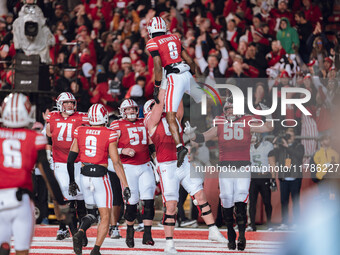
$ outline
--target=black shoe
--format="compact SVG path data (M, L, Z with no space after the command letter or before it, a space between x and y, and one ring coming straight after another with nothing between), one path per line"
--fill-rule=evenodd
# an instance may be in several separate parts
M91 251L90 255L101 255L101 253L100 252L95 250L91 250Z
M235 250L236 248L236 241L235 243L236 237L236 233L233 227L229 227L228 230L227 234L228 238L228 249L231 250Z
M110 226L109 229L108 236L111 237L113 231L115 227L116 226Z
M237 246L238 250L243 251L245 249L246 245L246 241L245 237L239 237L238 240Z
M149 245L153 246L155 242L154 241L152 238L151 234L149 234L145 232L144 231L143 237L142 244Z
M179 146L181 147L177 148L177 167L179 167L183 164L185 156L187 155L188 151L188 149L184 146Z
M127 245L129 248L133 248L134 246L134 228L132 227L128 227L127 230L126 237L126 241L125 241Z
M76 254L77 255L81 255L82 253L82 248L84 233L83 231L78 231L73 237L73 247L74 251Z
M85 247L88 245L88 239L86 235L86 234L85 232L82 240L82 246Z
M229 241L228 244L228 249L231 250L235 250L236 249L236 245L235 241Z

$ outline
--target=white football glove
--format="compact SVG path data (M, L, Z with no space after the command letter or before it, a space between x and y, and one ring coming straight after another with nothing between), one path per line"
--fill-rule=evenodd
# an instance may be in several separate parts
M186 121L185 124L184 132L188 137L191 141L192 140L194 139L196 135L195 134L195 129L196 131L197 127L191 127L191 126L189 121Z

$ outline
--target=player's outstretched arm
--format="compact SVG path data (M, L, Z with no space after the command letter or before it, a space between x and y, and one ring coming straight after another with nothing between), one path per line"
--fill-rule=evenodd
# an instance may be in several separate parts
M210 128L210 129L203 133L195 132L196 128L196 127L192 128L190 124L188 121L185 123L185 127L184 132L189 138L191 140L194 142L199 143L203 143L203 142L215 139L217 136L217 126L215 127Z
M153 56L154 69L155 81L154 94L153 92L154 100L155 98L157 104L161 103L160 102L159 91L161 83L163 76L162 64L161 57L158 55L154 55L156 56Z
M117 142L111 142L109 145L109 155L113 163L113 166L124 188L127 187L128 187L128 185L125 173L120 159L118 153L117 146Z
M160 101L160 103L153 106L152 111L146 118L147 118L145 122L148 129L149 130L149 134L153 134L161 118L163 112L164 106L165 92L167 92L163 89L160 89L159 95Z

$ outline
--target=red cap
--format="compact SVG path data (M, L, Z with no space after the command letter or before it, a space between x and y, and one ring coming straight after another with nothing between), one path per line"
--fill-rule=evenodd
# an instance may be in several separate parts
M208 55L212 55L217 56L218 55L218 51L214 48L210 50L208 54Z
M304 79L310 79L311 78L311 74L309 73L307 73L304 77Z
M87 27L84 25L83 25L79 27L77 32L78 34L82 32L83 31L87 31Z
M138 65L142 65L144 67L147 65L141 60L139 60L134 64Z
M290 78L290 77L289 73L285 70L283 70L280 75L280 78Z

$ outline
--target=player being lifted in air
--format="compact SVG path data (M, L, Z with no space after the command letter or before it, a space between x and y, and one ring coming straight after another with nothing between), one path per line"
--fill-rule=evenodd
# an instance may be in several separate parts
M151 39L147 42L146 47L153 58L155 79L154 96L156 103L159 103L158 95L164 72L167 80L167 89L165 97L165 101L166 119L169 125L169 129L176 144L177 156L177 167L181 166L188 151L186 147L182 144L180 137L179 130L176 120L176 113L184 93L189 93L198 104L201 100L203 93L199 86L194 80L192 74L195 73L195 64L193 60L183 48L180 40L175 34L167 34L167 29L165 21L159 17L153 17L150 21L147 27L149 35ZM182 63L183 59L187 64Z

